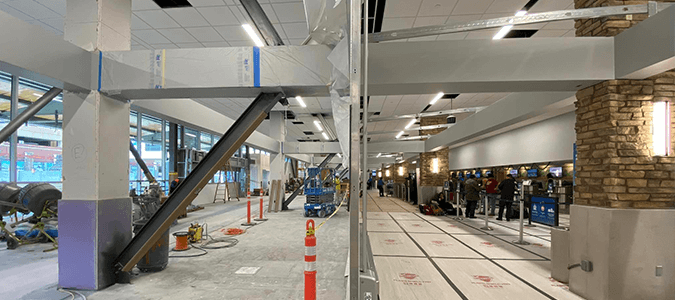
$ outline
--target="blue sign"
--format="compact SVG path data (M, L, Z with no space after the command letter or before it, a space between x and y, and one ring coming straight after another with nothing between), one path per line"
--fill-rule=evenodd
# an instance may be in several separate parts
M556 203L556 199L552 198L535 196L531 198L531 206L530 204L531 212L530 217L531 221L542 224L552 226L558 226L558 207Z

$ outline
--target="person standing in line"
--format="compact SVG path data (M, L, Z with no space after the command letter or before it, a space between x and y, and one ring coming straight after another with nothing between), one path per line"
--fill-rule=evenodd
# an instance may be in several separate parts
M467 200L466 209L466 218L475 218L475 211L477 207L477 204L480 199L479 195L481 188L476 180L476 176L472 174L466 182L464 183L466 188L466 202Z
M382 178L380 178L377 182L377 187L379 191L379 195L380 197L384 197L384 182Z
M499 206L499 211L497 220L501 221L504 212L504 208L506 205L506 218L509 222L512 215L512 202L514 197L514 193L516 188L516 184L515 180L511 174L508 174L506 179L499 184L498 189L501 194Z
M497 189L498 183L499 182L495 179L493 174L489 174L485 185L486 191L488 198L489 207L490 211L489 212L489 216L495 216L496 202L498 195Z

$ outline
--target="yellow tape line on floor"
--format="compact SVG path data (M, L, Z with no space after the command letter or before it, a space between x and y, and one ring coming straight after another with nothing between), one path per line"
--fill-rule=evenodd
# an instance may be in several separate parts
M328 218L318 225L315 231L317 231L331 218L337 213L343 204L344 204L347 197L347 193L345 193L345 194L337 209L331 214Z

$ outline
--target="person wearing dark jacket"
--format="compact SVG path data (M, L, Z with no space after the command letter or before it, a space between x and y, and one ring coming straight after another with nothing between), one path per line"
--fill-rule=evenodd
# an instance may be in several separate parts
M384 182L382 178L380 178L377 182L377 187L379 191L379 195L380 197L384 197Z
M465 198L467 202L466 207L466 212L465 214L467 218L475 218L475 211L477 207L477 204L480 199L480 195L479 194L481 189L478 183L475 179L476 177L472 174L469 179L465 183L466 194L466 198Z
M512 214L512 202L514 197L514 193L516 188L516 184L515 180L511 174L508 174L506 179L499 184L498 189L501 195L499 205L499 211L497 220L503 220L502 218L504 211L504 207L506 207L506 218L509 222Z

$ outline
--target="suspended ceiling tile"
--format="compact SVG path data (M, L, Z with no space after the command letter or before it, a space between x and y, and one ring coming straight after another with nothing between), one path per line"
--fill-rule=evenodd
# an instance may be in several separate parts
M147 50L149 49L144 46L139 44L135 45L131 45L131 50Z
M406 17L413 17L417 16L422 0L388 0L385 6L384 14L387 18Z
M37 0L35 1L50 9L58 14L62 16L66 16L66 0Z
M230 44L224 41L222 42L203 42L202 44L206 47L230 47Z
M54 19L45 19L39 20L42 22L59 31L62 32L64 31L64 19L62 18L56 18Z
M450 15L457 4L458 0L423 0L419 9L419 12L417 16L446 16Z
M510 13L514 14L521 9L527 4L529 0L499 0L493 2L486 11L486 13Z
M459 0L452 13L452 15L483 14L487 9L495 0Z
M261 4L261 6L263 10L267 16L271 23L280 23L280 22L274 10L270 4ZM304 9L302 10L303 14L304 14Z
M145 22L152 27L157 29L172 28L177 28L181 26L175 21L167 14L162 10L146 10L142 11L138 11L134 13Z
M224 41L220 34L212 27L194 27L190 28L186 28L187 31L200 42L220 42Z
M574 20L566 20L562 21L552 22L546 23L544 24L543 29L549 30L560 29L566 30L570 30L575 28L574 24Z
M0 3L0 10L1 10L12 16L21 20L27 21L28 20L33 20L34 18L10 6L3 3Z
M434 25L441 25L445 24L448 18L447 16L442 16L444 17L417 17L414 23L413 27L431 26Z
M286 3L272 4L273 7L279 20L281 23L304 22L306 21L305 16L305 12L304 7L302 2L296 2L292 3Z
M200 7L196 10L207 20L209 24L213 26L232 25L239 25L241 24L235 16L229 7L225 6L220 6L216 7ZM237 9L234 6L233 9Z
M157 31L153 29L148 29L150 30L134 30L133 29L132 34L141 40L147 42L145 43L153 44L170 43L170 40L169 40Z
M151 0L133 0L132 3L132 9L133 11L140 10L156 10L161 9L156 3Z
M289 42L288 36L287 35L281 24L277 23L273 23L273 25L275 29L284 42L284 43ZM304 37L303 40L304 42Z
M554 11L559 10L563 10L567 9L571 5L573 5L573 0L539 0L529 11L530 13L543 12Z
M164 11L183 27L193 27L208 26L209 22L193 7L183 7L179 8L168 9Z
M131 23L131 30L135 30L152 29L152 27L146 23L134 14L132 14Z
M228 42L235 41L250 41L250 37L246 33L243 28L239 25L235 25L233 26L218 26L214 27L217 32ZM252 41L250 45L253 45Z
M483 15L481 14L476 14L472 15L452 15L447 19L446 24L458 23L462 23L479 20L481 19Z
M11 0L3 2L3 3L10 6L19 11L36 19L41 19L58 18L63 16L33 0Z
M306 23L302 22L304 23L286 23L282 24L284 31L289 39L294 38L306 38L309 34L308 29Z
M230 45L234 47L242 47L255 46L255 43L252 41L229 41Z
M570 30L562 37L576 37L576 33L574 29Z
M533 38L543 38L560 37L564 36L570 30L539 30L539 31L535 33L532 37Z
M159 34L160 33L170 40L171 42L176 43L191 43L198 42L193 36L188 33L185 29L181 28L176 28L174 29L158 29Z
M234 6L230 6L231 9L233 13L239 22L240 24L247 23L251 23L251 21L249 18L248 14L242 5L238 5Z
M408 29L413 27L416 18L412 17L408 17L406 18L384 18L383 20L382 27L382 31L388 31L404 29Z
M192 6L196 7L213 6L221 6L227 4L222 0L188 0ZM135 0L133 1L138 1L136 0Z

